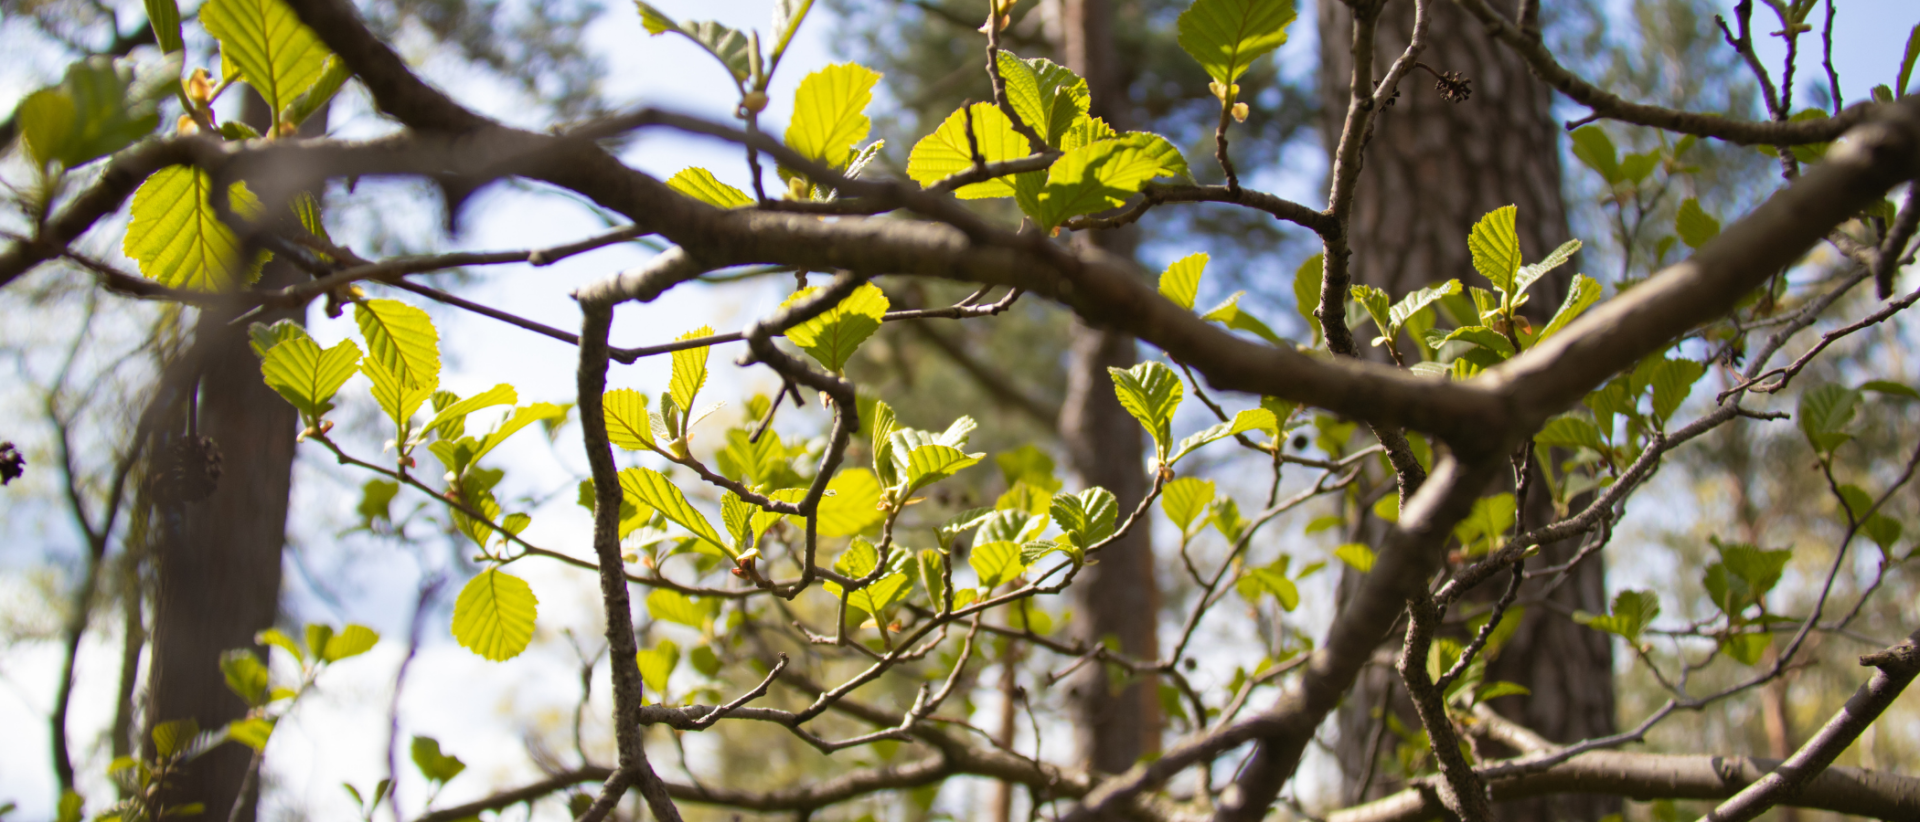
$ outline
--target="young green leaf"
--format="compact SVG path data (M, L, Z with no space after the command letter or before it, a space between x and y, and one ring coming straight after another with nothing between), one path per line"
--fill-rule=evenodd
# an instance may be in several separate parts
M371 394L378 404L395 424L397 430L404 434L412 431L409 422L432 395L437 386L433 384L411 386L378 361L370 357L361 360L361 371L367 375L371 382ZM470 454L467 463L473 461Z
M1454 330L1439 337L1439 342L1465 341L1493 353L1501 360L1512 357L1515 352L1510 341L1507 337L1492 329L1484 326L1465 326Z
M1509 492L1476 499L1469 515L1454 527L1454 535L1463 545L1468 547L1470 554L1480 554L1497 547L1513 524L1516 511L1514 496Z
M155 43L166 55L181 52L184 48L181 27L181 16L176 0L145 0L144 4L149 24L155 36Z
M269 670L250 649L235 649L221 653L219 660L219 666L228 689L250 706L258 706L267 703L269 680Z
M612 444L627 450L650 450L655 447L646 394L632 389L614 389L603 394L603 409L608 435Z
M1004 82L1009 103L1019 117L1050 146L1059 148L1065 135L1074 124L1087 117L1090 101L1087 82L1068 69L1043 58L1024 60L1003 49L997 53L997 67Z
M1193 310L1199 284L1209 259L1207 253L1199 252L1180 259L1171 264L1160 276L1158 288L1161 295L1185 309Z
M1593 423L1577 412L1573 412L1550 419L1534 438L1535 444L1542 448L1560 447L1565 448L1587 447L1598 451L1605 447L1600 433Z
M828 66L807 76L800 84L796 93L794 113L786 134L786 143L797 152L835 170L845 168L852 156L853 147L867 137L872 123L863 111L871 101L873 88L881 77L879 73L854 63L842 63Z
M1025 572L1026 568L1022 561L1020 544L1009 541L997 541L974 545L968 559L969 564L978 576L980 587L990 589L1009 583Z
M1534 282L1567 262L1583 245L1578 239L1567 241L1558 247L1545 258L1538 262L1522 266L1517 273L1515 280L1515 294L1525 293Z
M315 33L304 24L282 0L208 0L198 12L201 23L220 43L223 59L230 59L250 86L258 92L272 112L279 113L320 78L330 53Z
M1768 632L1730 634L1722 639L1721 648L1730 657L1746 665L1757 665L1764 657L1772 642L1772 634Z
M1721 229L1719 221L1705 212L1696 198L1687 198L1681 205L1676 213L1675 222L1676 233L1689 248L1699 249L1718 236Z
M490 567L468 582L456 600L452 623L452 632L458 643L490 661L502 661L519 655L530 642L537 614L538 601L526 582Z
M131 60L95 56L70 64L61 83L32 93L19 103L14 115L29 156L43 169L55 162L70 170L115 152L152 133L159 124L158 99L169 93L179 69L178 59L168 59L159 66L138 71Z
M1688 360L1664 360L1651 378L1653 413L1658 420L1664 421L1670 418L1689 394L1692 386L1706 371L1706 364Z
M646 607L652 618L687 626L699 630L706 630L718 612L718 601L707 599L696 602L683 593L658 587L646 596Z
M1181 477L1167 484L1162 493L1161 506L1163 511L1183 534L1190 536L1196 521L1205 524L1202 518L1216 494L1215 482L1190 477Z
M637 651L636 661L647 689L652 691L664 701L670 676L680 660L678 645L670 640L661 639L654 648Z
M1184 388L1179 378L1166 365L1156 362L1140 363L1129 369L1109 368L1119 402L1153 437L1163 458L1173 444L1170 429L1171 421L1184 396Z
M263 718L239 719L229 723L225 731L226 738L251 748L257 753L263 751L269 742L276 722Z
M1028 156L1031 152L1030 142L1013 128L1011 120L996 106L990 103L975 103L967 109L954 112L933 132L915 144L908 159L907 172L909 178L925 186L973 167L973 148L976 143L983 163L994 163ZM954 192L959 199L979 199L1015 196L1014 186L1003 178L963 186ZM973 125L974 141L970 143L967 136L969 109Z
M136 190L130 211L131 217L122 246L124 254L137 262L144 276L168 287L221 293L255 280L269 255L263 252L248 265L239 260L239 243L233 232L221 221L210 202L211 178L204 172L189 166L172 166L154 173ZM236 182L229 190L229 201L235 214L248 218L260 213L262 206L243 183Z
M1024 210L1046 229L1055 228L1071 217L1097 212L1122 205L1147 182L1157 177L1176 177L1186 172L1185 162L1164 138L1152 134L1132 133L1116 139L1096 143L1067 152L1049 168L1043 184L1036 186L1026 181L1038 175L1022 175L1016 179L1016 193Z
M1510 298L1516 295L1515 278L1521 264L1521 254L1515 224L1516 206L1508 205L1488 213L1472 228L1468 241L1474 267L1498 289Z
M1194 4L1178 16L1177 23L1179 45L1218 83L1230 87L1258 58L1275 50L1287 41L1286 27L1297 17L1292 0L1197 0Z
M1231 329L1249 332L1276 346L1283 347L1291 347L1289 343L1275 333L1265 323L1239 307L1238 303L1244 297L1246 292L1240 291L1233 294L1211 309L1202 314L1202 319L1211 322L1218 322Z
M1322 328L1315 312L1319 306L1324 254L1317 254L1303 261L1296 271L1293 286L1294 295L1296 299L1296 311L1301 317L1307 327L1311 329L1313 344L1316 348L1320 344Z
M886 296L878 287L868 283L860 286L838 304L810 320L787 330L786 336L823 366L836 373L842 371L858 346L878 329L890 304ZM816 289L808 288L794 292L783 305L795 303L812 295Z
M1284 611L1291 612L1298 606L1300 599L1296 583L1285 576L1284 570L1287 558L1283 556L1276 566L1250 568L1236 584L1236 588L1249 603L1257 603L1262 594L1272 594Z
M1088 116L1075 121L1065 134L1061 136L1058 148L1064 152L1072 150L1099 142L1119 138L1117 133L1103 118Z
M366 626L355 624L348 624L339 632L330 637L322 648L314 649L317 657L331 663L360 655L373 648L378 642L379 634Z
M692 410L694 401L707 380L707 362L710 345L673 351L671 357L672 362L670 385L670 395L678 409ZM682 341L712 336L714 331L706 325L682 334L675 339Z
M1570 285L1566 298L1548 323L1535 338L1536 342L1545 340L1564 328L1600 299L1603 287L1597 280L1584 274L1576 274Z
M1841 431L1855 415L1860 399L1860 393L1843 385L1829 384L1805 391L1800 398L1797 417L1801 429L1816 451L1824 453L1829 452L1851 439L1851 435Z
M329 349L322 350L311 338L302 335L280 343L269 350L261 365L262 373L266 383L306 416L310 424L333 408L330 401L344 382L356 372L361 352L351 340L344 340Z
M1661 611L1655 593L1630 590L1623 590L1617 594L1612 604L1611 613L1606 615L1595 615L1576 611L1573 618L1580 624L1620 636L1631 642L1636 642L1641 632Z
M670 32L680 34L692 41L720 62L737 82L745 82L751 76L751 56L749 38L740 32L712 21L699 21L683 25L676 22L643 0L635 0L645 29L651 35L656 36Z
M355 303L355 320L367 344L367 359L380 364L406 387L437 387L440 368L437 331L426 312L416 307L393 300L376 299Z
M1333 553L1336 558L1361 573L1366 573L1370 572L1376 560L1376 553L1368 546L1361 543L1347 543L1336 548Z
M1616 147L1604 130L1597 126L1586 126L1576 130L1571 134L1572 152L1575 157L1598 173L1610 184L1621 182L1624 178L1619 169Z
M1392 306L1388 313L1388 317L1392 333L1397 335L1400 330L1413 316L1439 299L1461 293L1463 288L1459 280L1455 279L1442 284L1420 289L1408 294Z
M937 444L919 446L908 453L905 472L906 480L905 495L910 495L920 489L951 476L966 468L976 464L985 457L984 453L967 454L956 448Z
M816 530L821 536L841 537L859 534L879 524L885 518L885 512L877 507L882 497L882 488L872 472L862 468L843 469L829 483L827 494L821 501L817 512Z
M512 385L501 383L474 396L456 401L438 410L422 430L441 430L441 438L458 437L464 430L464 419L473 412L501 405L511 405L517 402L517 393Z
M1076 495L1059 494L1054 497L1049 512L1053 521L1058 524L1072 545L1083 550L1110 537L1118 525L1118 503L1114 495L1106 489L1096 487L1084 490Z
M444 784L465 770L466 766L458 757L443 753L439 743L435 738L415 735L410 746L411 759L424 777L433 783Z
M480 439L469 461L476 462L520 430L533 423L565 419L568 407L550 403L533 403L528 405L516 407L496 428Z
M1916 61L1920 61L1920 22L1911 29L1905 47L1903 57L1898 70L1894 92L1899 96L1904 96L1908 94L1909 81L1913 73Z
M728 209L754 205L754 200L744 192L720 181L710 172L704 168L690 167L675 174L666 181L667 186L677 192L699 201L719 208Z
M1381 336L1375 343L1384 342L1393 329L1390 317L1390 297L1385 291L1368 285L1353 285L1350 289L1351 297L1363 307L1367 314L1373 321Z
M713 528L706 516L688 502L683 492L661 473L645 466L622 469L619 475L622 487L640 502L656 510L700 539L725 552L730 557L734 556L724 540Z
M326 60L321 72L313 84L294 98L280 114L280 122L297 127L324 108L352 76L352 70L336 55L329 55Z
M1009 487L1021 483L1051 493L1060 489L1061 481L1055 476L1056 466L1052 457L1031 443L999 454L994 459Z
M794 35L798 30L813 5L813 0L775 0L770 31L774 41L767 72L771 74L778 65Z

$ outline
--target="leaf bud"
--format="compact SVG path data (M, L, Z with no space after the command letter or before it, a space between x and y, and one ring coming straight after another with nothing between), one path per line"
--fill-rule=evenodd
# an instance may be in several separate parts
M178 119L176 123L176 134L180 136L188 136L199 133L199 124L190 116L182 114Z
M757 114L765 109L769 103L769 96L763 91L756 90L747 93L741 100L740 109L749 115Z
M1235 121L1243 123L1247 120L1250 110L1248 104L1244 102L1236 102L1231 109L1231 114Z
M213 96L214 87L209 74L204 68L196 68L186 79L182 81L186 97L200 106L205 106L210 102Z

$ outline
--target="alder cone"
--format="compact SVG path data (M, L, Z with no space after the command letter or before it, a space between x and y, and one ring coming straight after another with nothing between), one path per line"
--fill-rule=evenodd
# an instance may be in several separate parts
M200 502L211 496L217 488L222 472L222 455L215 441L211 437L189 435L174 440L163 449L151 478L151 489L157 500L169 504Z

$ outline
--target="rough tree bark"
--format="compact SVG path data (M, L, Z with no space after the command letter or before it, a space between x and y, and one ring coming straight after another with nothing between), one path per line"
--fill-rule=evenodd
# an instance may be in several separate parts
M1126 334L1089 327L1075 320L1070 345L1067 392L1058 427L1074 469L1085 484L1106 487L1117 496L1121 512L1131 511L1147 491L1142 430L1117 401L1107 369L1132 367L1139 360L1134 339ZM1093 642L1116 636L1123 651L1141 660L1158 658L1156 627L1159 604L1150 531L1141 527L1103 551L1097 564L1087 567L1083 581L1074 587L1079 638ZM1138 677L1117 690L1104 665L1087 665L1072 680L1072 713L1082 757L1090 768L1114 774L1125 770L1143 755L1158 750L1162 724L1155 680ZM1109 0L1058 0L1057 48L1067 66L1088 80L1094 114L1118 130L1128 129L1127 85L1116 53ZM1077 235L1112 253L1131 257L1138 241L1135 229Z
M1452 278L1476 281L1465 240L1473 223L1489 210L1515 204L1524 257L1536 260L1571 237L1562 192L1558 125L1551 113L1552 91L1452 3L1434 3L1423 62L1440 71L1460 72L1473 82L1470 100L1453 104L1434 91L1431 75L1417 70L1401 84L1399 99L1378 119L1357 189L1351 235L1354 281L1383 288L1395 297ZM1612 732L1615 723L1610 644L1602 634L1576 625L1550 607L1529 607L1501 654L1489 661L1487 679L1516 682L1532 690L1531 696L1497 699L1494 708L1559 743ZM1349 97L1352 70L1350 9L1342 3L1318 3L1322 51L1320 85L1327 145L1335 143ZM1370 666L1340 711L1337 753L1346 777L1345 796L1353 798L1364 778L1376 710L1391 667ZM1505 803L1498 810L1503 819L1595 819L1620 808L1617 797L1560 796ZM1551 596L1560 609L1605 610L1604 566L1588 561ZM1405 48L1413 23L1413 3L1390 1L1380 21L1376 66L1385 66ZM1571 264L1533 286L1528 312L1544 316L1559 304L1574 268ZM1578 546L1555 544L1530 561L1529 567L1564 562ZM1543 523L1551 512L1543 493L1529 497L1528 522ZM1374 779L1365 799L1392 792L1385 780ZM1530 583L1520 600L1535 596Z
M250 347L246 327L230 327L231 313L209 310L202 313L194 334L207 353L200 380L199 431L214 441L222 455L222 474L211 497L179 506L179 527L159 529L154 555L155 585L148 724L193 717L202 729L215 729L245 714L246 705L228 689L218 664L220 655L230 649L253 648L265 658L266 648L255 645L255 634L272 626L278 611L286 524L299 414L262 381L259 360ZM224 818L238 796L252 753L243 746L225 744L187 766L165 795L167 804L204 803L208 813ZM269 262L262 274L262 284L288 285L304 277L290 265ZM256 96L248 95L245 119L263 127L267 118ZM324 109L301 130L307 137L324 135L327 116ZM270 312L258 320L270 324L284 318L304 322L304 310ZM238 818L248 822L255 818L257 789Z

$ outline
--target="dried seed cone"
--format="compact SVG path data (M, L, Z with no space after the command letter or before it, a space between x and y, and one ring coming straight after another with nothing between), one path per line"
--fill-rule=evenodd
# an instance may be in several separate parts
M164 502L181 503L202 501L210 496L216 488L222 472L222 456L215 442L209 437L187 436L174 441L160 455L152 481L152 488L156 498Z
M6 484L19 477L24 473L25 459L16 449L12 442L0 442L0 485Z

